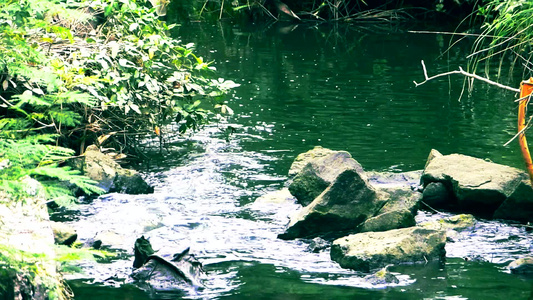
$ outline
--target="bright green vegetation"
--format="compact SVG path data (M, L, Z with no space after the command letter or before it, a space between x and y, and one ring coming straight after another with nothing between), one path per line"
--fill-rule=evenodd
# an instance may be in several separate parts
M221 79L212 79L214 68L193 53L193 44L183 44L167 35L170 26L159 20L155 10L149 2L140 0L98 1L4 0L0 4L0 187L16 200L26 195L23 180L26 175L37 179L43 184L47 199L60 200L72 200L72 184L89 193L98 193L92 182L64 165L65 161L77 152L82 152L87 145L97 143L126 152L141 152L136 146L140 140L158 135L162 144L166 134L181 134L200 128L218 109L221 113L231 111L223 102L222 96L237 84ZM175 130L171 132L167 127L170 123Z
M485 22L482 35L478 38L473 49L473 53L469 56L471 59L471 64L474 69L484 62L485 68L485 73L488 73L490 62L493 60L499 61L500 65L509 59L513 62L512 66L518 65L519 68L524 70L523 74L531 73L529 71L533 69L531 49L533 42L533 36L532 32L533 22L531 15L533 12L533 2L521 0L489 0L479 7L478 14L484 18ZM500 67L499 72L502 71Z
M57 275L53 274L46 274L46 269L41 266L48 264L55 264L48 256L42 253L31 253L0 245L0 278L12 280L2 280L0 283L0 294L7 298L14 298L21 295L13 295L13 282L16 282L18 293L25 295L32 295L37 298L46 299L68 299L72 297L64 287L63 283ZM36 278L39 278L39 286L36 290L32 290L34 286ZM45 296L40 293L47 293Z

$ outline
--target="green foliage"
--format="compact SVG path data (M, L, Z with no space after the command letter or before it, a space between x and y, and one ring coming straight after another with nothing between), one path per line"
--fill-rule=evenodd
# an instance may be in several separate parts
M532 70L533 65L531 62L532 57L531 46L533 43L533 36L532 32L533 22L531 15L533 12L533 2L524 0L489 0L478 8L478 15L484 18L483 33L476 41L471 55L470 68L475 70L480 64L485 63L485 71L488 75L489 65L493 58L497 58L502 63L509 58L513 61L525 66L527 69Z
M48 292L48 299L66 299L70 298L66 292L63 283L58 275L46 274L42 266L47 263L54 263L49 260L53 259L43 253L23 251L0 244L0 276L3 278L10 278L22 285L24 281L32 285L29 288L38 284L45 287ZM13 288L10 279L0 283L0 294L6 295L10 294L8 290ZM32 291L21 291L22 293L27 292L31 293L25 296L31 296ZM34 281L39 277L39 283Z
M170 27L158 19L155 9L147 7L145 1L115 1L91 2L92 6L102 7L107 18L100 37L91 38L91 42L101 44L101 51L95 52L82 51L72 54L78 57L77 64L90 76L91 84L80 81L71 83L74 88L88 92L100 101L98 107L90 112L96 119L106 120L95 134L99 136L111 133L125 133L122 135L114 135L114 139L140 133L144 134L154 132L154 128L162 128L173 123L181 135L190 129L196 130L206 123L215 106L223 100L222 96L237 85L231 81L209 79L215 69L193 53L193 44L184 44L166 35ZM122 144L131 144L124 140Z
M24 178L31 177L39 181L46 198L61 204L66 204L74 200L74 196L72 190L72 186L76 186L88 194L97 193L102 193L103 191L95 186L95 182L84 176L80 175L78 170L73 170L66 166L61 167L58 165L72 156L74 151L70 149L45 144L53 140L53 136L33 135L21 140L16 140L4 138L0 136L0 188L12 196L13 200L21 200L29 196L35 196L39 191L40 187L34 187Z
M64 166L64 162L76 152L57 146L78 147L105 140L97 138L105 136L112 146L128 151L135 147L135 140L159 134L164 127L172 124L180 134L200 128L218 108L223 112L232 112L223 102L222 96L237 84L221 79L211 79L214 68L193 53L193 44L184 45L166 34L171 27L159 20L155 9L147 1L137 0L65 1L61 0L9 0L0 3L0 186L17 200L28 196L25 178L31 177L40 181L47 198L62 202L73 200L72 186L76 186L89 193L99 193L93 182Z

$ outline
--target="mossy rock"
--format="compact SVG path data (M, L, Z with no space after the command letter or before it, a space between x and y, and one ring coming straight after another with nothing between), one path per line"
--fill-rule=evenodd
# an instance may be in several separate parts
M415 263L419 262L423 263L434 260L444 261L445 257L445 251L446 235L445 231L428 229L417 227L411 227L409 228L399 229L382 232L374 232L360 233L340 238L334 241L331 247L331 259L339 263L341 267L348 268L359 271L368 272L373 269L382 268L390 264Z

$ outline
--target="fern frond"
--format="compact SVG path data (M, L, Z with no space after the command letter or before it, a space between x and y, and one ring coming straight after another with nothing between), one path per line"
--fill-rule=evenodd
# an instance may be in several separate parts
M81 117L78 113L65 109L61 109L63 110L52 110L48 112L48 114L51 120L57 123L60 123L66 126L72 127L81 123Z
M52 106L52 102L49 101L45 98L38 97L33 95L32 91L27 90L27 91L21 94L12 96L14 97L12 98L18 100L14 106L14 107L19 108L26 104L35 106L40 107L48 107Z

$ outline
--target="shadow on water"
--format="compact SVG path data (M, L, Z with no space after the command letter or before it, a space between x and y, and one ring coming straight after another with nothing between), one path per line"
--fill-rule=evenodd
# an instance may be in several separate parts
M330 260L328 249L315 253L309 250L309 241L284 241L276 238L298 207L295 203L275 204L253 203L254 199L285 184L287 171L295 156L317 145L348 151L368 170L408 171L423 168L430 149L435 148L444 153L463 153L514 166L521 166L520 157L514 147L503 148L503 144L514 135L515 115L514 94L476 83L473 94L462 94L463 78L454 77L415 88L412 82L423 78L419 60L424 59L431 74L446 71L463 65L469 44L461 44L448 51L449 37L434 35L415 35L401 32L365 30L354 27L325 28L285 27L276 24L256 31L228 24L211 25L199 23L183 25L174 33L183 40L197 43L199 54L209 61L214 60L220 76L242 84L232 94L229 103L236 113L225 122L208 127L188 141L176 140L163 155L154 157L145 175L155 187L155 194L138 196L109 194L80 205L77 214L56 216L74 225L81 239L88 239L104 229L117 233L116 247L130 251L136 238L144 234L156 249L175 253L188 246L204 264L207 272L206 289L187 294L185 298L206 299L528 299L533 281L508 274L504 267L507 262L530 252L532 236L521 228L492 221L480 221L474 229L458 236L455 242L447 244L447 262L445 267L429 265L397 266L392 269L400 280L399 284L372 286L363 279L363 274L341 268ZM184 295L143 291L130 283L131 260L117 259L107 264L83 263L85 274L68 277L77 299L176 299ZM229 125L237 129L227 141L224 132ZM418 219L424 220L436 217L422 212ZM119 283L108 278L119 278Z

